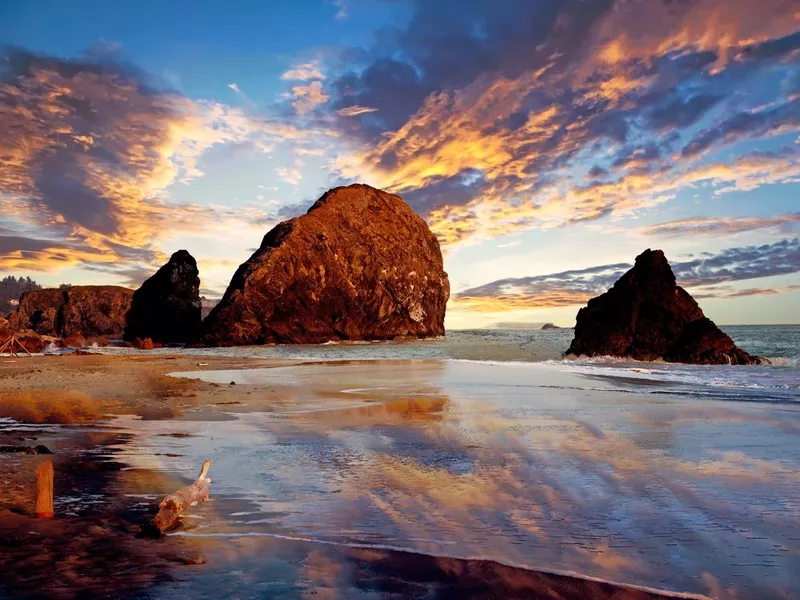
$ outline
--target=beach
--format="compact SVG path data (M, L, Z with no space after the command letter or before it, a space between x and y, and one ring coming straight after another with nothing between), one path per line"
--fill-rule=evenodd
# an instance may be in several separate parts
M4 546L0 555L4 597L41 597L43 582L57 583L55 597L71 598L89 592L121 597L217 597L220 588L230 597L471 597L546 597L555 590L564 597L647 597L648 593L717 598L790 598L798 596L800 484L800 405L784 401L742 401L734 386L718 386L725 395L700 399L684 384L664 380L657 365L612 368L598 374L596 365L424 358L381 359L259 358L160 351L91 356L50 356L0 361L2 391L0 445L45 445L54 455L2 454L4 488L0 501ZM180 529L160 540L139 539L136 532L163 496L192 481L206 458L213 460L211 501L190 508ZM31 520L34 468L43 459L53 459L56 473L56 520ZM367 345L336 349L316 346L303 351L359 355ZM414 347L392 350L398 356L431 351Z

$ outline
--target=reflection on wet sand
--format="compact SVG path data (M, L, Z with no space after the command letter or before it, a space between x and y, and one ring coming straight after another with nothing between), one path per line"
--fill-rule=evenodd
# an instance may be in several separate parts
M127 504L123 499L125 489L142 484L136 481L143 476L151 485L168 486L168 478L164 473L124 471L125 466L108 453L108 447L126 442L124 434L113 431L74 431L54 429L46 437L57 453L49 457L55 464L55 520L32 520L33 494L33 474L38 457L12 457L2 465L6 476L14 469L31 475L17 478L22 484L5 489L0 498L0 597L67 599L122 596L133 597L144 595L147 589L172 579L171 572L177 563L183 562L183 553L199 543L181 544L170 542L157 546L144 546L135 536L144 507ZM95 454L89 461L82 453Z
M390 380L406 366L383 364L376 371L342 372L320 364L294 369L293 377L314 379L330 374L327 383L351 386L366 398L371 394L401 402L425 386L427 397L449 398L446 409L425 420L389 418L350 407L304 412L302 417L258 423L278 437L272 449L297 461L293 477L284 472L272 492L278 496L293 493L287 511L268 498L256 498L257 514L217 528L208 522L197 534L286 535L325 541L409 549L434 555L481 559L666 589L735 596L757 589L760 598L790 596L797 592L792 574L800 565L793 538L799 531L784 524L797 522L797 456L775 455L764 435L792 435L799 421L797 410L718 403L701 413L689 402L586 392L568 378L541 380L547 373L528 374L513 365L504 372L455 363L413 364L410 385Z
M115 507L102 536L125 539L120 548L146 557L131 574L152 598L219 597L217 589L238 597L380 598L386 597L453 598L645 598L648 594L589 581L593 579L718 598L790 598L800 595L800 585L792 575L800 570L798 485L800 412L792 407L716 402L699 407L691 401L583 388L579 376L538 368L435 361L387 361L279 365L264 369L179 373L164 403L173 418L153 420L126 405L115 418L97 425L96 440L84 445L82 463L94 453L125 467L91 495ZM214 459L212 501L189 510L183 531L153 549L126 531L167 493L194 479L197 466L206 457ZM28 558L30 582L42 582L33 551ZM199 555L205 564L179 567L180 559ZM168 548L159 567L152 561L161 548ZM193 394L209 394L212 401L200 405ZM563 578L543 572L578 575L583 579ZM136 560L125 555L119 561L130 565Z

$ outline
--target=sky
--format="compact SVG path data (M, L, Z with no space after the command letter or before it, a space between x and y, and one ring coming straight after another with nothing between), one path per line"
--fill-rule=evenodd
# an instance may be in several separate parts
M572 327L577 309L612 285L645 248L663 248L678 278L712 319L722 324L800 323L800 6L788 0L395 0L196 1L4 0L0 5L0 275L30 276L41 283L138 285L182 247L198 259L203 295L221 297L234 272L276 223L303 213L327 189L357 181L401 195L427 222L440 241L452 289L446 324L450 329L551 322Z

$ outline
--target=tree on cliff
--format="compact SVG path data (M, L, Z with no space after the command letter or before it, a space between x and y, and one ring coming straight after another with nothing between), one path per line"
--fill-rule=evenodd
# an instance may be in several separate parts
M0 280L0 316L6 316L16 308L20 296L24 293L35 290L42 289L42 287L29 277L22 277L8 276Z

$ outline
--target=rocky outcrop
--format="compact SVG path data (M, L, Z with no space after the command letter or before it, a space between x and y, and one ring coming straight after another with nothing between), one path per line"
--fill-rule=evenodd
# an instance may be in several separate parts
M47 289L28 292L21 297L18 309L9 319L16 329L30 328L39 334L64 338L78 333L86 337L100 336L113 338L122 336L125 324L125 317L130 307L133 290L116 286L74 286L67 289Z
M59 289L44 289L28 292L22 295L16 311L9 316L9 321L14 329L21 329L30 328L42 335L61 337L57 332L62 328L59 321L62 307L65 302L64 291Z
M135 348L139 350L151 350L157 348L152 339L148 338L140 339L142 338L136 338L131 345Z
M87 346L87 342L83 335L76 332L74 332L69 335L58 342L58 346L62 348L81 348Z
M635 266L621 277L609 291L591 300L578 312L574 338L567 354L593 356L603 355L644 360L662 359L669 362L681 362L699 364L758 364L762 360L739 349L730 338L705 316L696 301L678 284L663 251L649 249L636 258Z
M381 340L407 336L422 337L442 335L449 283L438 242L423 220L399 197L365 185L353 185L333 189L321 197L304 215L280 224L266 235L259 249L236 272L223 298L204 322L204 343L223 346L274 343L318 343L330 340Z
M558 330L562 329L562 328L552 323L545 323L541 328L541 330Z
M131 307L127 315L124 339L131 341L140 338L150 338L153 342L167 343L192 341L198 336L201 320L200 280L196 260L185 250L179 250L172 255L169 261L151 277L133 294Z

